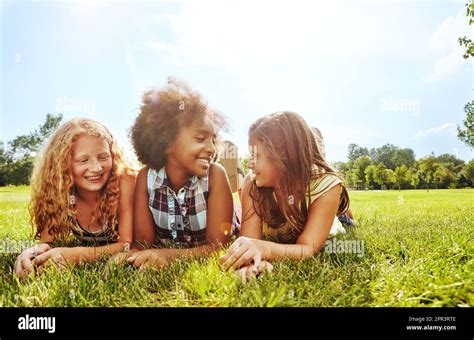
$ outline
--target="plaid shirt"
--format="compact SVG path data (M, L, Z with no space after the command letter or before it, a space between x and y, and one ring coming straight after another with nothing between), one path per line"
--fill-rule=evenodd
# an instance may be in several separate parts
M157 243L162 246L167 247L184 247L188 248L206 244L206 228L207 202L209 194L208 185L208 176L202 177L194 176L187 181L177 194L173 190L169 181L164 167L158 171L151 169L148 170L147 179L147 185L149 197L149 208L153 216L156 231Z

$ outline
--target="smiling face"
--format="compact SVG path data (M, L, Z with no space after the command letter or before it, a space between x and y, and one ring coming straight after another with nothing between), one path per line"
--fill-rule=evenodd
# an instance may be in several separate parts
M190 125L191 126L181 128L174 142L171 146L168 153L168 162L172 162L182 168L187 175L191 176L195 175L199 177L205 176L210 166L210 163L216 152L216 135L211 124L205 121L201 122L197 121Z
M259 187L277 187L279 182L279 174L277 168L273 164L272 160L269 158L268 153L262 142L253 137L249 138L249 145L250 157L248 163L248 168L252 170L255 176L256 184Z
M80 136L73 144L72 149L71 166L74 185L78 191L98 192L105 187L111 175L112 165L112 157L108 143L103 138L87 136Z

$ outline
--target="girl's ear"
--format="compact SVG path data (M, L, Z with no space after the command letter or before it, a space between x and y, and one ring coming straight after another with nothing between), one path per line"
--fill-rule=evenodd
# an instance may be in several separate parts
M174 142L172 143L170 143L167 148L166 150L166 154L168 155L174 151Z

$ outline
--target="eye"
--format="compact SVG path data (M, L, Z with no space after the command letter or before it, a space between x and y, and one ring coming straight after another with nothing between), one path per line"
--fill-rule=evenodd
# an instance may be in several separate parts
M198 142L203 142L205 139L205 137L201 136L197 136L196 139Z
M87 163L88 159L81 159L76 162L83 163Z
M99 160L104 161L108 160L110 157L111 156L105 155L100 157L99 156Z

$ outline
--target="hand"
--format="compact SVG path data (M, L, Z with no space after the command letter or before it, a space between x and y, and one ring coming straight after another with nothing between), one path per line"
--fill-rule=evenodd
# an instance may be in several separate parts
M128 258L134 253L140 251L137 249L132 249L132 250L125 252L121 252L116 254L109 259L105 267L104 274L105 278L109 278L110 276L111 267L114 266L118 266L124 263L126 263Z
M252 264L241 267L237 272L241 279L243 283L246 283L247 281L255 278L264 271L266 271L270 272L273 270L273 266L270 262L263 260L258 268L257 268Z
M144 269L151 267L154 267L158 269L168 264L170 260L166 253L166 249L147 249L149 250L138 251L134 253L127 258L128 263L132 265L137 268Z
M33 264L32 260L37 256L51 249L48 243L43 243L28 249L24 250L18 257L15 262L14 267L14 274L20 278L24 278L30 275L33 270Z
M261 263L263 253L260 240L246 237L239 237L229 248L225 255L219 258L222 266L225 270L231 268L236 270L243 266L249 265L253 262L254 269L257 271Z
M49 264L53 263L57 264L60 268L65 268L69 265L76 263L79 263L81 258L77 254L74 248L62 247L57 247L59 248L54 248L47 251L38 256L33 260L33 264L38 267L43 266L49 262Z

